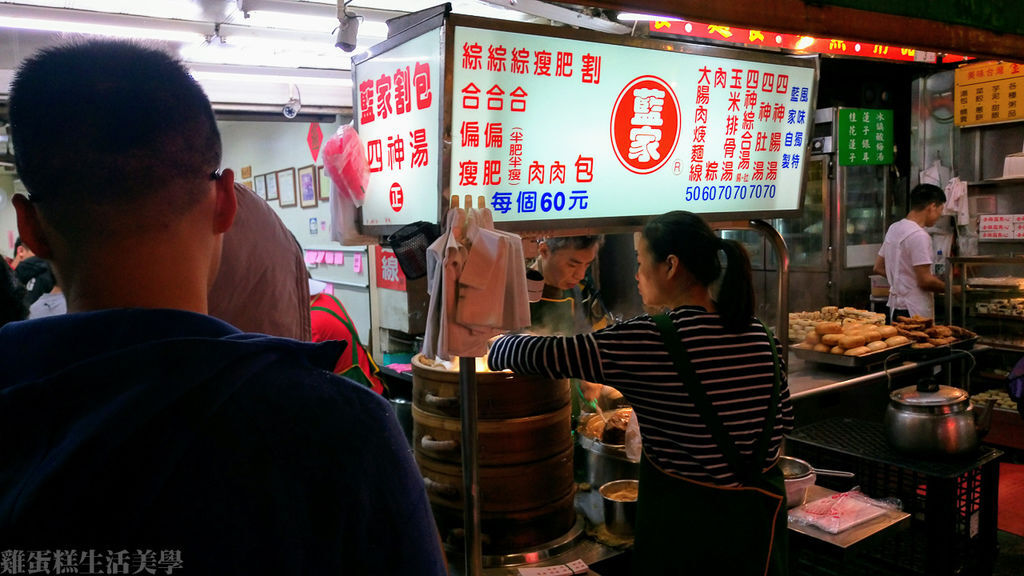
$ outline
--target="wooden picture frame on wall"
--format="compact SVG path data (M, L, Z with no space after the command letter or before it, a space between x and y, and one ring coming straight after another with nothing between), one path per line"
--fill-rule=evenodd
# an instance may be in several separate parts
M316 165L308 165L298 169L298 187L299 203L302 208L311 208L317 206L318 194L317 190Z
M317 167L319 187L319 196L320 202L328 202L330 198L331 181L323 165Z
M278 190L277 177L277 173L265 173L266 185L266 197L267 201L275 201L279 199L279 194Z
M266 174L255 175L254 181L254 185L253 190L257 196L265 200L267 196Z
M297 205L295 168L287 168L289 169L280 170L276 172L279 197L279 205L282 207L289 207Z

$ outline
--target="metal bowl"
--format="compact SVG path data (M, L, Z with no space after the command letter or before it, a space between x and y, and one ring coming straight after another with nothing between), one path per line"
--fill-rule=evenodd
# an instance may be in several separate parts
M638 486L639 480L626 479L609 482L600 487L600 491L603 501L605 524L608 531L615 535L628 538L633 536L636 518Z

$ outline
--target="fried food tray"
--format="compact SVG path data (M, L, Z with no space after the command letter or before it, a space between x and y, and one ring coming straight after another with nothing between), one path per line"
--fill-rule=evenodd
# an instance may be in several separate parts
M848 356L844 354L834 354L827 352L819 352L796 345L790 346L789 350L802 360L823 364L853 368L863 367L883 363L891 355L898 354L909 347L909 343L857 356Z

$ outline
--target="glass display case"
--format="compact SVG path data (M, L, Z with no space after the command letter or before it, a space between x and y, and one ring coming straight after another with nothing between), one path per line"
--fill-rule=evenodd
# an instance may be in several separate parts
M836 135L834 121L837 109L817 110L815 117L815 137L810 147L813 154L807 158L805 168L803 211L799 217L768 221L785 239L790 255L789 311L815 310L827 305L848 306L864 309L870 308L870 274L892 214L893 178L890 165L839 166L833 144ZM758 235L744 231L727 231L724 236L743 242L750 254L758 293L758 303L775 301L774 288L777 284L777 258L770 246ZM759 314L771 311L758 309Z
M945 273L946 289L946 317L953 323L979 334L979 343L1010 352L1024 352L1024 256L978 256L974 257L950 257Z

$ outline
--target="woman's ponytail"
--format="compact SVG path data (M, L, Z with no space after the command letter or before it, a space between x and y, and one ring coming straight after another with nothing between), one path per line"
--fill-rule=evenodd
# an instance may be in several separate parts
M755 300L750 259L744 247L738 242L734 240L721 240L721 248L727 257L727 265L720 286L717 301L719 314L722 318L724 323L729 329L739 331L749 324L754 314Z

